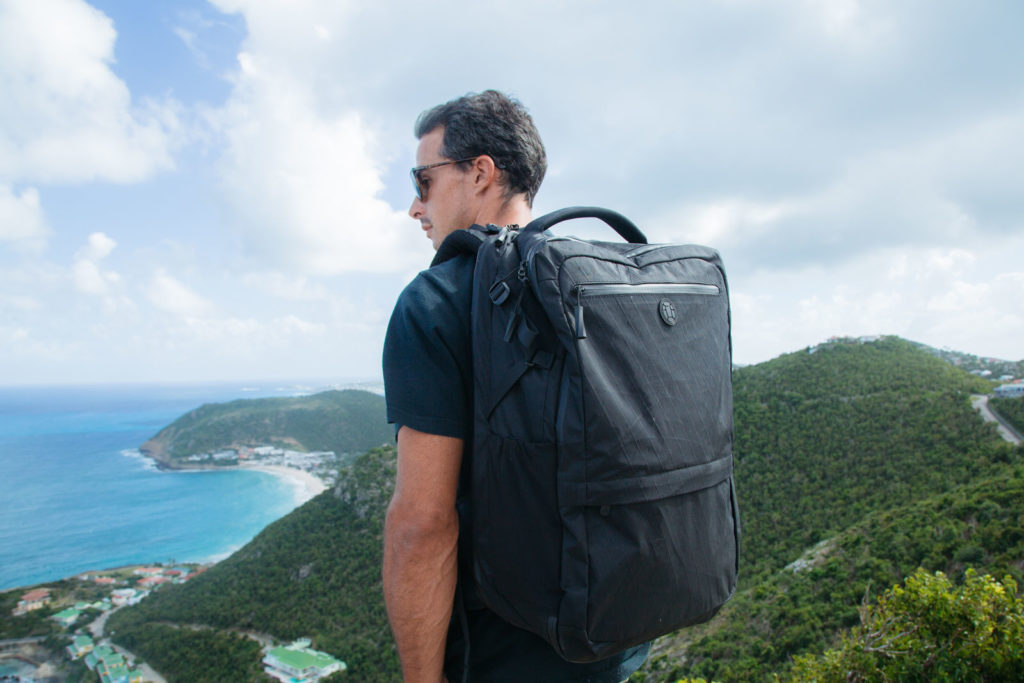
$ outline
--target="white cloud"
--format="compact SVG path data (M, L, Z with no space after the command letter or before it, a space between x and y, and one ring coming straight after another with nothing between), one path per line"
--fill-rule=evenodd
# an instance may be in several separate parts
M34 311L40 309L40 303L38 299L28 295L14 293L16 294L0 294L0 307L8 307L13 310L28 312Z
M19 194L15 194L11 187L0 182L0 242L8 242L28 250L37 250L42 247L49 232L40 204L38 191L34 188L26 188Z
M116 241L100 231L90 235L86 244L76 253L72 268L72 274L75 287L81 292L92 295L103 296L111 293L111 289L119 283L120 275L113 271L101 269L99 262L108 257L116 246ZM109 305L115 306L114 299L109 299Z
M946 346L978 354L1020 359L1020 340L1024 335L1024 273L1014 254L1024 253L1024 236L996 239L972 249L909 246L866 253L829 268L815 266L797 270L770 272L732 272L730 285L734 315L734 346L737 363L755 362L838 335L893 334L938 347Z
M25 328L18 327L0 326L0 339L3 339L5 343L10 344L18 343L28 338L29 334Z
M74 263L72 268L75 285L80 292L96 295L102 295L107 293L110 285L117 281L115 276L104 274L95 263L87 260L79 260Z
M209 316L214 310L214 304L162 269L157 269L151 279L146 291L147 298L156 308L175 315L188 318Z
M329 296L329 292L323 285L314 283L306 276L293 276L279 272L269 272L249 273L242 277L242 282L248 287L265 293L275 298L298 301L313 301L326 300Z
M396 271L413 259L402 233L408 234L409 217L392 209L380 196L383 189L372 131L354 111L320 114L309 84L296 72L282 72L271 56L240 55L241 70L235 92L218 120L229 146L221 166L222 183L247 243L266 260L295 270L319 274L333 274L348 271Z
M0 89L4 94L4 106L0 108L0 181L41 182L78 182L98 179L128 183L149 177L155 170L172 167L171 151L176 118L170 105L149 104L143 108L134 107L127 86L112 72L116 31L107 16L80 0L8 0L0 4Z
M595 4L581 14L578 6L530 0L504 5L441 0L439 5L302 1L223 0L162 14L162 25L145 26L142 15L108 3L117 25L80 0L0 0L0 245L11 249L0 264L0 336L13 341L0 375L53 378L268 376L377 373L385 320L404 279L430 261L429 244L404 212L411 197L406 172L414 152L411 122L422 109L468 91L496 87L518 96L530 108L547 144L551 166L537 212L583 203L605 204L633 218L654 239L710 243L722 250L732 286L737 361L758 361L839 334L888 333L977 353L1021 358L1023 288L1019 256L1024 250L1024 100L1021 96L1019 7L1012 2L937 5L861 0L730 0L721 3ZM149 55L136 47L154 35L180 54L147 73ZM148 92L174 91L191 102L141 102L114 71ZM146 178L145 186L56 187L57 183L126 182ZM463 36L485 34L495 49L468 50ZM207 123L183 142L181 120ZM49 241L61 255L41 261L40 248ZM224 64L233 66L224 93Z
M755 201L740 195L724 198L705 197L673 207L650 221L654 235L665 239L695 241L714 245L729 255L731 264L745 269L778 270L847 262L884 248L919 246L957 247L1024 230L1024 203L1016 179L1024 176L1024 117L1024 105L1009 112L982 116L922 140L864 149L848 160L845 169L802 193L775 194L771 201Z
M94 260L100 260L107 257L113 250L116 246L116 241L105 234L101 232L96 232L89 235L87 243L78 253L79 258Z
M759 203L739 197L733 197L692 204L674 208L663 216L652 219L646 229L649 239L659 241L683 241L717 245L721 248L748 240L754 235L760 235L768 232L787 216L792 215L796 209L784 202L772 203Z

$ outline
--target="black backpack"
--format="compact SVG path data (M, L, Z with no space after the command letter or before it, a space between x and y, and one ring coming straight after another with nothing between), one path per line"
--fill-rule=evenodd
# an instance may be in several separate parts
M738 571L739 518L733 482L730 312L725 274L718 253L706 247L674 244L651 245L631 221L605 208L575 207L540 216L524 228L488 226L453 232L439 250L435 264L460 251L476 251L472 316L475 422L470 474L470 530L475 594L500 617L547 640L563 658L577 663L599 660L663 634L710 619L734 592ZM544 232L557 222L578 217L597 217L612 226L628 243L593 242Z

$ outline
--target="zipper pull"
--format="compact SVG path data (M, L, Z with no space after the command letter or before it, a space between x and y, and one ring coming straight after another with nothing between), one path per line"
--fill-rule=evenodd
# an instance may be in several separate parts
M575 310L576 339L583 339L587 337L584 321L584 311L582 303L583 286L577 287L577 302Z
M521 317L521 304L525 290L525 285L520 285L513 304L511 314L504 336L504 342L510 342L519 324Z
M509 236L509 231L507 227L502 227L499 232L496 238L494 243L496 248L499 250L503 247L507 240Z

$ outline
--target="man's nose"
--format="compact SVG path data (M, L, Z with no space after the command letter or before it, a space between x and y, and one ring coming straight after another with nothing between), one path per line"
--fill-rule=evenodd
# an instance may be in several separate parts
M408 213L413 219L418 220L424 213L424 207L422 201L418 197L414 197L413 201L409 208Z

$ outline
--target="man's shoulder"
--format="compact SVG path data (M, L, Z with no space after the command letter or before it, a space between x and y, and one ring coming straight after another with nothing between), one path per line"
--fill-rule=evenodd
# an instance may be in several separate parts
M475 263L475 255L467 253L459 253L436 265L430 267L420 272L416 279L423 279L432 283L438 283L443 285L460 284L467 278L472 279Z
M475 259L471 254L459 254L454 257L420 272L405 288L399 298L399 306L411 307L420 310L438 305L467 302L471 294Z

